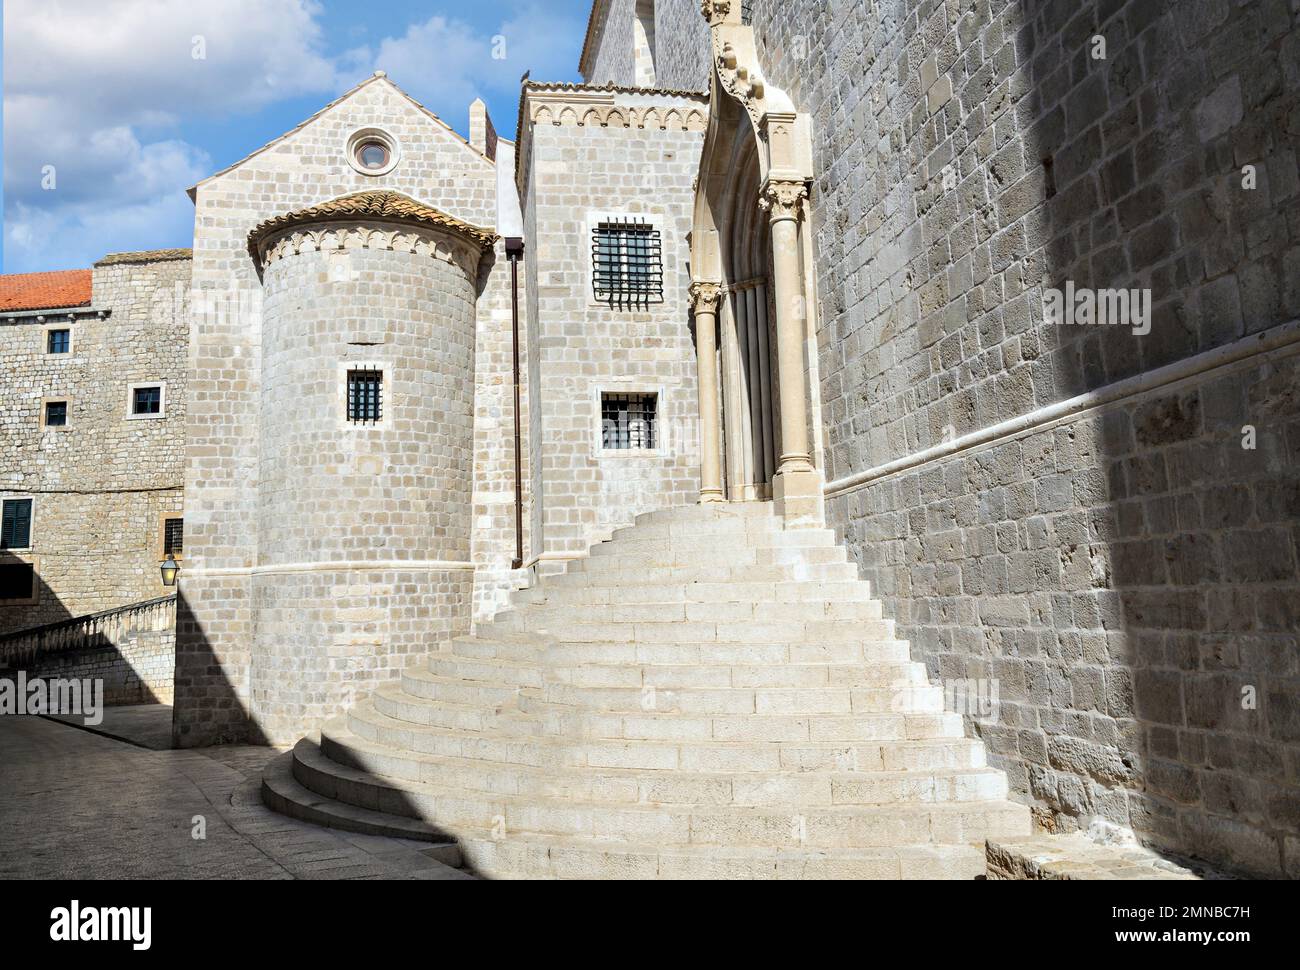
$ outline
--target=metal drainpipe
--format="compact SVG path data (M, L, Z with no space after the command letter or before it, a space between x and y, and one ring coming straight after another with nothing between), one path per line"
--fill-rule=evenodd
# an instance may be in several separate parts
M507 237L505 241L506 253L511 266L513 378L515 511L516 553L511 569L521 569L523 564L523 526L522 522L523 502L522 479L521 384L519 314L518 265L524 251L524 239L517 237Z

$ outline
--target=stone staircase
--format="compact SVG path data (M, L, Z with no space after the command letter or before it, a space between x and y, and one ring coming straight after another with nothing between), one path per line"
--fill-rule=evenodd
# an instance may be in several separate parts
M269 806L301 818L358 831L456 843L466 865L485 876L510 878L976 878L985 871L984 840L1020 838L1031 833L1028 809L1008 801L1005 775L986 766L983 744L964 736L961 716L943 711L942 692L916 663L829 529L786 529L767 503L703 505L643 515L562 573L513 595L514 608L451 642L283 756L267 771L262 792Z

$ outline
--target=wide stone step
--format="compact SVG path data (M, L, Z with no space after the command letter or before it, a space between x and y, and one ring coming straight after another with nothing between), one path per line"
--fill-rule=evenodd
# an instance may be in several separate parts
M744 733L761 732L777 740L762 742L734 738L738 724L718 724L716 738L706 741L675 741L616 738L589 739L580 734L571 736L554 733L567 726L578 732L585 729L582 716L548 711L550 734L530 733L509 722L484 734L433 724L424 724L389 715L367 699L322 728L322 742L341 731L394 748L417 753L539 767L583 767L727 772L920 770L978 767L986 765L983 745L961 735L859 740L827 739L805 720L787 718L755 720ZM417 710L436 711L436 705L417 705Z
M432 859L452 867L459 867L462 863L460 848L448 834L434 825L397 813L383 812L340 801L303 785L295 775L296 751L312 751L318 759L323 759L314 743L303 739L294 751L283 754L272 760L263 771L261 792L263 801L269 808L284 815L314 824L360 834L417 840L431 844L422 852ZM342 776L352 769L335 764L335 770ZM365 773L352 771L357 776Z
M722 583L702 582L615 587L557 586L547 581L541 585L512 592L511 602L520 606L549 604L580 606L601 606L613 603L642 604L685 603L742 603L865 602L871 599L870 585L865 579L839 582L816 583L812 582Z
M1004 801L834 806L735 806L611 805L475 792L426 781L401 780L398 799L383 800L379 792L392 790L389 786L339 787L332 796L340 800L377 798L361 807L409 815L454 833L462 826L485 828L497 824L505 833L546 834L635 841L649 840L670 845L704 844L784 847L866 847L932 843L970 843L993 837L1027 836L1030 828L1027 808Z
M330 773L336 763L376 775L376 782L415 781L491 794L614 804L759 806L769 804L820 806L989 801L1006 798L1005 775L991 768L938 769L925 772L891 771L801 773L674 773L634 771L623 769L538 769L443 756L419 755L372 742L344 733L330 733L328 749L331 758L296 769L309 788L334 793L337 789L311 781L311 772ZM358 804L377 804L376 796L357 794Z
M873 689L926 686L929 682L925 666L914 661L836 666L821 664L730 665L584 664L569 666L547 663L545 680L582 687L676 690L685 688L708 689L737 688L802 688L843 687ZM432 673L446 677L521 687L539 686L543 677L539 664L548 662L544 653L540 660L501 660L490 657L469 659L452 653L436 653L427 658L427 667Z
M557 612L536 615L522 609L480 626L479 631L489 638L499 633L537 632L568 642L633 642L644 645L659 643L763 642L857 643L892 639L895 621L884 619L858 620L850 623L826 619L753 620L749 621L648 619L625 622L573 614L566 617Z
M567 623L647 622L687 624L697 622L708 622L731 625L753 623L808 622L830 622L846 624L881 621L884 608L879 601L806 601L793 603L753 602L648 603L644 604L621 602L577 606L571 603L543 603L521 606L496 614L492 622L508 629L518 625L512 622L517 616L531 624L543 624L562 630Z
M449 655L471 659L489 659L542 662L559 667L624 664L694 666L760 666L794 664L821 664L835 666L902 663L911 660L907 641L889 639L872 642L741 642L647 643L587 641L583 642L556 642L554 638L535 631L531 634L493 629L487 636L457 638L450 643Z
M693 687L663 688L653 687L615 688L549 683L532 694L544 702L604 712L631 713L678 713L694 715L739 714L829 714L936 713L943 711L944 696L941 688L922 685L895 688L793 687L738 687L706 688Z
M857 565L851 562L836 562L821 564L806 563L715 567L711 566L653 567L623 568L603 560L600 569L574 568L543 579L546 585L561 588L572 586L615 587L631 587L660 584L707 583L747 583L832 582L852 581L859 579Z
M576 559L569 563L566 573L593 572L635 573L641 570L673 568L689 569L695 574L714 568L732 573L750 568L761 569L773 566L810 566L847 563L846 547L836 545L816 546L728 547L727 543L712 543L707 550L689 549L646 542L641 548L612 547L602 555Z
M967 845L934 845L833 850L716 846L667 847L581 839L504 835L500 837L468 836L463 843L468 865L478 874L501 879L700 880L854 880L979 879L985 875L985 861L981 848Z
M637 531L615 536L612 540L592 546L588 555L594 559L611 556L630 555L658 555L669 549L677 556L694 557L703 562L718 557L720 545L750 550L805 549L824 549L838 546L833 530L823 529L791 530L749 530L745 531L694 530L686 534L657 534Z

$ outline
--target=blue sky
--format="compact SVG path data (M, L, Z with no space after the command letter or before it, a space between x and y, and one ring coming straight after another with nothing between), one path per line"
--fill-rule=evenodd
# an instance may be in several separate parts
M87 267L107 252L191 245L193 209L184 189L278 137L378 68L463 134L467 133L469 101L482 96L501 135L514 138L519 78L528 69L536 79L574 81L590 0L146 0L4 0L4 273ZM504 58L493 57L496 37L504 39Z

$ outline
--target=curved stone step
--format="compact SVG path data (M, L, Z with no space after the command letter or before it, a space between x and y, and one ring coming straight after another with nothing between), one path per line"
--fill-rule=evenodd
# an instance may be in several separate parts
M326 796L306 787L295 777L294 766L297 748L272 760L263 771L261 793L264 804L280 814L322 826L368 835L419 840L432 844L424 853L434 860L454 868L462 866L460 847L445 832L428 823L401 815L367 809ZM303 739L297 747L315 748L311 741ZM340 773L350 770L338 764Z
M575 623L665 623L686 624L700 622L734 625L742 629L746 624L830 622L841 624L883 623L883 608L878 601L844 601L806 600L792 603L756 602L716 602L638 603L621 602L605 604L541 603L515 607L494 615L493 622L508 628L507 617L517 617L562 626Z
M919 803L990 801L1005 799L1007 790L1004 773L990 768L948 768L925 771L839 771L792 774L788 772L729 773L713 772L682 773L648 772L624 769L541 769L469 759L417 754L366 740L342 731L328 734L328 760L310 765L311 771L328 775L331 762L363 770L383 779L425 781L453 789L512 796L525 795L599 803L759 806L777 801L794 805L883 805L911 801ZM315 790L332 792L336 789L303 776L304 784ZM376 804L375 798L359 804Z
M1031 827L1027 807L1001 801L832 806L802 805L729 806L610 804L475 792L425 780L401 779L400 787L385 779L337 785L331 796L345 802L359 801L362 807L409 815L460 836L466 827L485 829L498 825L508 832L656 842L667 845L742 845L780 847L859 848L902 844L963 843L1028 835Z

